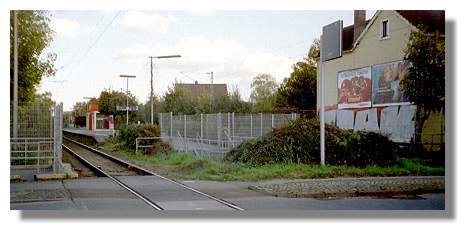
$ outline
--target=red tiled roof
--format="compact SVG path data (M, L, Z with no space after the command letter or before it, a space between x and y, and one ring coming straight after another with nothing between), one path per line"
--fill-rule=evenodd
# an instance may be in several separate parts
M445 11L435 10L397 10L397 12L415 26L423 25L426 31L431 32L438 31L443 34L445 33Z
M177 82L176 87L186 90L193 97L197 97L205 93L209 94L210 92L210 88L211 84L194 84L192 83L188 84L182 83L178 83ZM215 97L220 96L224 96L228 94L227 89L227 85L225 84L213 84L213 89L214 95Z
M342 50L345 51L352 49L354 42L354 25L351 25L343 28L342 37ZM370 20L367 20L365 25L369 24Z

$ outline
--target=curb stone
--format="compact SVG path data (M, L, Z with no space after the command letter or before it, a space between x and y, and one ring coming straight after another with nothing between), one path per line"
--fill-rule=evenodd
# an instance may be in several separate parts
M298 198L296 197L315 198L346 197L369 196L385 196L402 195L444 192L445 188L445 176L427 176L425 177L375 177L353 178L340 178L318 179L299 181L288 181L283 183L265 184L250 185L248 188L252 190L278 197Z
M48 180L61 180L66 179L67 175L68 174L62 173L55 173L57 174L52 173L50 174L36 174L34 177L35 180L41 180L39 181Z

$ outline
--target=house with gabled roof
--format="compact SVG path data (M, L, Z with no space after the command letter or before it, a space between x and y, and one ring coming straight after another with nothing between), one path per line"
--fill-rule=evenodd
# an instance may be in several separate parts
M198 98L202 95L206 95L210 96L212 92L214 98L222 96L227 96L228 94L227 85L225 84L203 84L197 82L197 81L194 83L176 83L175 86L177 89L181 89L185 91L194 99Z
M410 65L409 62L403 60L406 46L411 32L425 28L427 32L445 36L445 11L411 10L378 10L371 19L366 20L365 10L355 10L354 15L354 24L342 28L342 57L323 62L323 73L325 84L325 99L326 121L346 129L376 131L388 135L391 140L402 143L409 143L414 135L414 117L416 110L416 106L412 104L401 90L401 81L406 78L407 69ZM436 133L443 142L444 125L444 117L437 113L425 125L424 131ZM320 100L320 79L317 88L317 100ZM317 77L320 78L321 69L317 69ZM317 102L317 109L320 109L320 102ZM436 135L428 138L436 139Z

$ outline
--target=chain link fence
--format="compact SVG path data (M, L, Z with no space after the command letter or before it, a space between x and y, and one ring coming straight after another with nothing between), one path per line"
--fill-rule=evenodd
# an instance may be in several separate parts
M63 168L62 161L62 131L63 119L62 121L63 110L62 103L56 106L40 103L34 103L18 107L18 116L17 137L14 136L13 119L13 112L10 113L10 166L12 170L34 170L38 173L55 172L59 172Z
M299 117L297 113L285 114L268 114L264 113L254 114L232 113L199 114L191 115L173 115L173 113L159 113L161 136L164 140L170 143L172 147L179 151L184 151L199 156L204 156L212 158L221 158L230 150L245 140L257 138L262 136L276 128L280 127Z

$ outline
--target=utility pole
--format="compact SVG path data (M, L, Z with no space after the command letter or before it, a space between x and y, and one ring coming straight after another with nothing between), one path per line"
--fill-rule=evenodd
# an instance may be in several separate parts
M18 13L15 9L15 11L13 11L14 17L14 86L13 90L14 94L13 101L13 138L17 138L18 136L18 28L18 22L17 17Z
M212 75L211 76L210 91L210 109L212 113L213 109L213 71L205 73L208 74Z
M153 108L154 104L153 103L154 98L153 85L153 61L154 57L155 59L174 58L178 58L182 56L180 55L168 55L166 56L149 56L151 64L150 62L150 65L151 81L151 86L150 103L151 107L150 109L151 115L151 119L150 123L153 125L154 124L153 117L154 113Z

